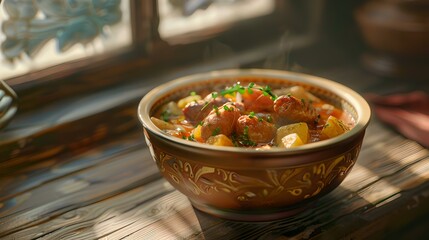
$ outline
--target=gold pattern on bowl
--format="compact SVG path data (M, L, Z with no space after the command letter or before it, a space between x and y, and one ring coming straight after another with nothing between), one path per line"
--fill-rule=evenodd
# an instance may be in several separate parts
M232 195L239 201L258 201L260 206L266 204L260 199L269 199L275 197L284 197L293 201L293 197L303 197L304 199L315 196L332 183L336 176L346 176L353 166L358 155L359 149L359 145L357 147L342 155L321 162L316 164L307 164L306 166L291 168L256 170L259 172L257 178L254 174L238 171L240 170L232 171L222 168L200 164L171 156L159 149L154 150L154 157L162 174L177 188L185 188L184 191L190 191L195 198L200 195L213 196L220 192Z

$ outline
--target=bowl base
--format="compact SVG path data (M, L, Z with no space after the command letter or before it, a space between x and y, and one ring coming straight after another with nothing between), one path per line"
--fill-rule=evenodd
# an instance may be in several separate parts
M285 218L290 217L299 213L305 210L309 207L309 204L302 204L296 207L292 208L287 208L277 209L274 211L265 211L245 210L235 211L216 208L210 206L199 204L190 200L193 207L201 211L211 215L217 217L229 220L237 221L250 222L261 222L279 220Z

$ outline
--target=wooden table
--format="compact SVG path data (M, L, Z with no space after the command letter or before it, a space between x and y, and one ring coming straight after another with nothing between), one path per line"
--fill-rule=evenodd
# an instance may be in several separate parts
M412 141L405 138L373 117L367 132L359 158L351 173L337 189L316 202L314 206L295 216L277 221L256 223L236 222L216 218L194 209L186 197L177 191L161 177L148 151L136 118L126 120L133 126L132 131L114 137L84 151L69 150L64 153L48 155L43 161L37 161L39 155L32 155L33 163L12 171L9 163L0 163L0 238L5 239L190 239L337 239L341 238L352 239L380 238L411 239L427 237L429 233L426 228L429 224L429 150ZM362 93L369 92L385 93L416 88L422 85L374 77L362 70L355 63L311 69L310 73L339 81ZM137 99L127 105L134 116ZM147 89L134 93L140 98ZM44 150L40 155L47 154L48 150Z

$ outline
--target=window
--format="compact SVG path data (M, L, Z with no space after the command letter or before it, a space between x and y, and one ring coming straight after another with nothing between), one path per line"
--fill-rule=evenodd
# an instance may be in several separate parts
M111 0L107 1L19 1L5 0L1 9L0 22L3 34L0 35L1 49L0 62L1 60L0 71L2 80L36 71L63 63L105 53L107 50L112 51L131 44L130 7L128 1Z
M200 61L203 53L215 42L239 49L253 46L268 39L268 35L278 34L284 31L282 1L266 0L224 0L220 1L188 0L151 0L147 1L127 0L88 1L84 0L66 1L22 1L4 0L1 4L1 21L3 33L0 38L2 49L0 78L6 81L17 93L20 100L20 112L30 110L56 100L90 92L120 84L124 84L141 75L143 68L145 74L161 68L190 64L194 61ZM191 11L178 13L177 9L185 9L191 5L195 8ZM195 2L206 2L208 5L194 7ZM245 40L244 44L240 42L240 38ZM178 24L186 27L177 27Z
M93 1L84 0L32 1L3 0L0 6L2 27L0 36L2 60L1 78L17 93L19 100L18 113L7 128L0 132L0 146L0 159L21 159L16 164L23 164L29 159L36 161L51 154L88 147L89 143L102 141L139 127L135 114L135 108L141 93L128 97L129 92L117 92L145 84L149 88L159 84L160 79L167 74L189 73L186 69L205 71L212 69L214 61L221 64L214 67L237 67L279 52L273 45L282 47L281 37L287 34L288 44L298 38L301 45L308 44L312 29L296 31L295 23L310 25L319 19L311 17L304 19L294 12L295 8L311 8L316 3L278 0L221 0L217 1L197 0L115 0ZM109 98L111 93L122 96L121 105ZM68 113L71 105L76 106L72 115ZM8 109L15 109L16 105L11 104ZM100 100L99 96L105 97L108 101ZM15 163L10 163L11 168Z
M225 28L235 23L253 18L271 14L274 10L276 3L272 0L244 0L210 1L199 0L195 1L162 0L158 0L158 6L160 18L159 31L160 37L168 41L180 35L188 35L188 41L195 41L195 37L193 38L189 37L207 29L212 29L212 35L221 31L225 31Z

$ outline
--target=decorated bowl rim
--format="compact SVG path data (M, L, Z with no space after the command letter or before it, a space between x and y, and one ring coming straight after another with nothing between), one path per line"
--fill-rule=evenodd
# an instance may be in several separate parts
M307 152L311 152L328 148L345 141L358 135L364 131L369 123L371 115L371 111L368 103L361 95L344 85L331 80L311 75L300 73L281 70L261 69L226 69L189 75L172 80L166 83L162 84L148 92L141 100L138 106L138 117L144 128L164 140L169 142L194 148L203 149L220 152L226 152L246 154L268 154L273 153L276 155L280 154L291 155ZM171 136L163 132L154 125L150 118L151 109L158 100L167 93L178 87L185 86L192 83L196 83L210 79L225 78L231 77L262 77L276 79L281 79L298 82L325 89L335 94L346 101L356 110L357 118L355 121L355 126L349 131L339 136L334 138L316 142L289 149L275 148L261 150L249 148L213 146L212 145L194 142Z

